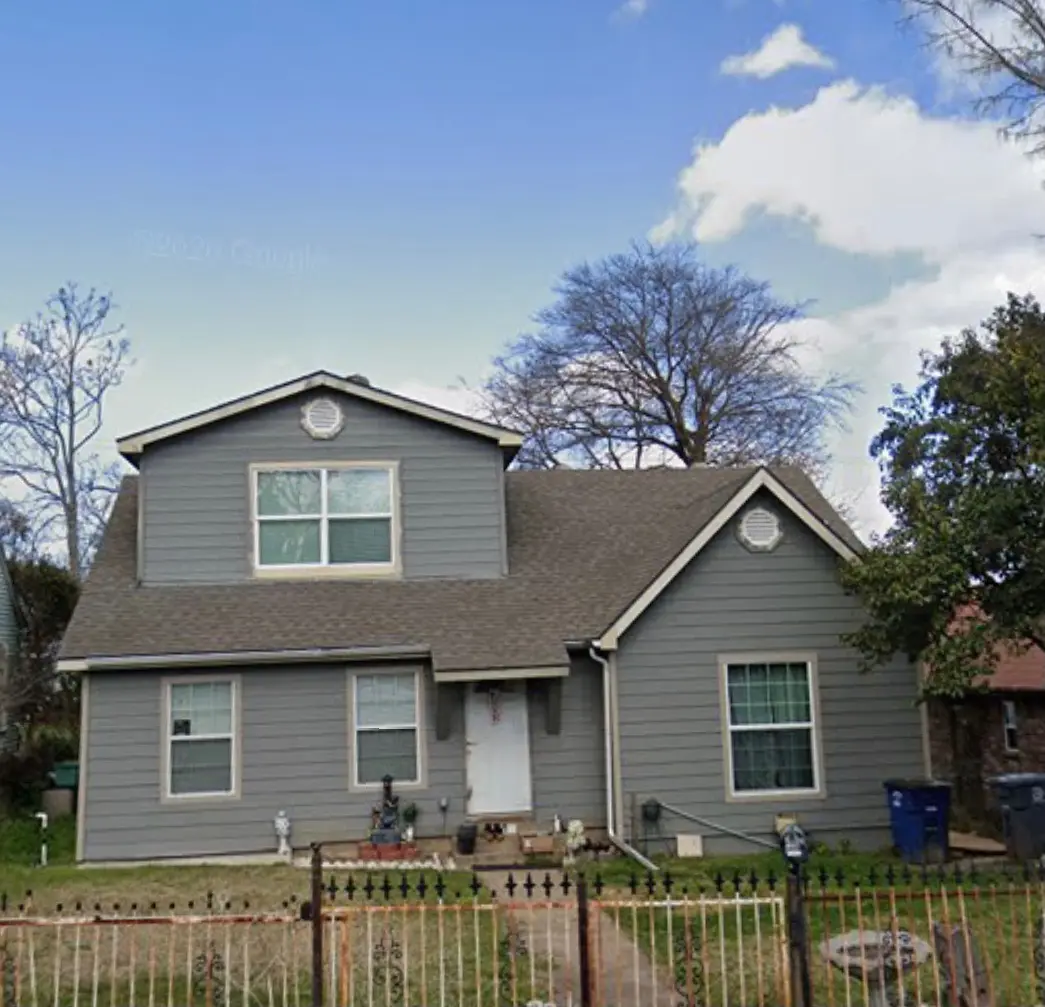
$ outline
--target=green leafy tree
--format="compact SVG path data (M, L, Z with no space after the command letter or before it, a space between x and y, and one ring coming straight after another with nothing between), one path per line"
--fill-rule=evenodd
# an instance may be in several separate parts
M882 431L871 445L883 471L883 499L895 522L862 559L848 566L843 576L848 587L861 595L870 614L867 623L846 639L862 653L866 668L880 665L899 652L924 661L932 670L925 683L925 694L957 698L976 688L980 677L992 671L1001 647L1045 646L1045 314L1035 298L1011 296L981 327L944 342L939 353L923 355L921 382L911 393L897 388Z

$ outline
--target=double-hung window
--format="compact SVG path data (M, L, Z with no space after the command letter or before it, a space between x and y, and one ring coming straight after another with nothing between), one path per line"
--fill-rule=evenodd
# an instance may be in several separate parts
M382 463L340 467L262 468L254 472L255 562L258 569L332 568L376 572L394 570L396 561L394 466Z
M361 674L353 676L353 719L355 786L379 785L385 775L391 775L397 784L420 783L419 676L415 673L397 674Z
M810 661L740 663L729 661L724 666L728 719L728 740L730 771L729 789L734 796L780 793L815 793L819 787L813 678Z
M236 790L236 764L235 742L236 720L236 688L233 679L168 683L166 744L167 748L167 792L170 797L193 796L232 796Z
M1011 754L1019 752L1019 743L1017 713L1015 701L1003 700L1002 705L1004 748L1006 752Z

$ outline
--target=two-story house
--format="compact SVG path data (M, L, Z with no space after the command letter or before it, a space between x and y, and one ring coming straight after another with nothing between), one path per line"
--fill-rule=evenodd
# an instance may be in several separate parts
M118 450L139 472L126 478L62 650L63 667L83 672L82 784L77 857L92 862L266 854L274 848L273 817L284 809L293 823L293 845L364 838L384 774L419 808L418 836L452 835L465 820L528 818L547 828L556 813L627 838L642 800L653 796L734 832L772 836L777 814L794 814L822 840L880 846L888 837L883 778L924 773L925 748L913 666L904 661L865 677L838 635L860 623L859 605L838 586L838 563L859 553L860 542L806 477L793 469L742 468L627 471L507 471L521 440L518 434L372 388L365 380L319 372L123 438ZM667 828L704 834L705 850L745 849L737 835L678 822Z

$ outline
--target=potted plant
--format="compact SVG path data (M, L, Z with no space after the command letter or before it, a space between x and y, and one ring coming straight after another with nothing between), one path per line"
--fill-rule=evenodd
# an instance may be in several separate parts
M401 817L404 824L404 839L408 842L414 840L415 824L419 814L419 809L416 803L411 802L404 807L401 813Z

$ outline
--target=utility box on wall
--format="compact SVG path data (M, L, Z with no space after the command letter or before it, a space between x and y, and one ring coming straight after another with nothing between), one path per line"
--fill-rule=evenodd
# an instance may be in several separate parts
M703 838L701 834L680 834L676 836L677 854L678 858L699 858L704 856L703 845Z

